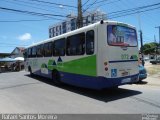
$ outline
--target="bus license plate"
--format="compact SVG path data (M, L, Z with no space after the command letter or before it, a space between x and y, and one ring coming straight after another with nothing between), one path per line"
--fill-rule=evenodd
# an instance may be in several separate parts
M124 79L120 82L122 83L126 83L131 82L131 78L127 78L125 79Z

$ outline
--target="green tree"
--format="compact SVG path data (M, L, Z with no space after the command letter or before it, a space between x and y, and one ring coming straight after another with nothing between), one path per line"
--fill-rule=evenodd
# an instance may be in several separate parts
M150 43L148 43L144 44L143 49L144 54L155 54L155 50L158 45L158 43L152 42Z

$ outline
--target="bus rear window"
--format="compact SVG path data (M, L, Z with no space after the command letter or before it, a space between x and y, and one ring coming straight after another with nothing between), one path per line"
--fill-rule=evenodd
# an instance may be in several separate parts
M109 45L116 46L137 46L137 39L136 30L125 26L115 25L108 25L107 28L107 34L108 38L107 40Z

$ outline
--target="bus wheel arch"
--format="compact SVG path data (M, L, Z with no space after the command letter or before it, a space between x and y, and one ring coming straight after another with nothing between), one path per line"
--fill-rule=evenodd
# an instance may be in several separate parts
M54 69L52 72L52 79L55 85L60 85L61 83L61 78L60 74L58 70Z

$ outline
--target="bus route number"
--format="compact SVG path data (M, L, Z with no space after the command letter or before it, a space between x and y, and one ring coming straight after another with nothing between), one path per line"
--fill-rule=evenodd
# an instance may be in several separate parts
M128 60L129 59L129 55L127 54L122 54L121 57L122 60Z

